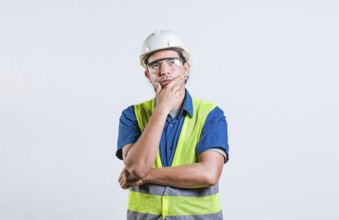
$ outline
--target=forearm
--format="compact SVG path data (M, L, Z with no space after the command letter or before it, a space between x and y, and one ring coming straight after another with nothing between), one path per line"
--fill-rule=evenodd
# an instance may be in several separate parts
M199 164L193 164L189 165L175 167L171 167L159 168L151 169L149 173L141 180L145 183L148 183L162 185L185 188L195 188L209 186L206 175L200 172L199 173L200 168Z
M220 154L216 152L212 151L205 151L201 156L199 162L192 164L173 167L168 167L151 169L143 179L142 178L143 183L148 183L162 185L184 188L193 188L204 187L214 185L217 183L221 175L224 163L224 157Z
M151 169L151 171L142 179L143 183L148 183L175 187L186 188L196 188L205 187L209 186L214 185L218 182L220 175L216 177L216 175L211 171L201 169L202 166L198 163L197 164L187 165L175 167L171 167Z
M150 169L155 161L162 133L166 118L168 113L160 108L155 108L154 112L149 121L145 129L139 138L134 144L123 150L124 154L124 162L126 167L132 175L138 178L143 178Z

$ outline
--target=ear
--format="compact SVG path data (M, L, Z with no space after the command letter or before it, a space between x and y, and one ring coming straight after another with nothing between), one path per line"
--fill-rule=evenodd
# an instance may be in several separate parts
M184 65L185 73L186 76L188 76L190 71L190 65L187 61Z
M151 82L150 77L149 71L147 70L145 70L144 74L147 79Z

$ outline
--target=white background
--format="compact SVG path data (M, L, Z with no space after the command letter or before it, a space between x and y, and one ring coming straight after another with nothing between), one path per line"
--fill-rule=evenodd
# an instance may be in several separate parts
M125 219L127 203L127 191L120 189L117 180L122 164L115 156L118 122L122 110L132 104L138 103L153 96L153 89L144 76L138 58L143 39L156 29L166 29L174 31L182 37L192 52L191 75L187 87L193 96L217 103L225 112L229 126L230 160L225 166L220 182L221 188L221 200L225 218L232 220L339 219L339 177L338 104L339 44L339 2L335 0L289 0L279 1L265 0L201 1L111 0L83 1L58 0L48 1L0 0L0 220L100 220Z

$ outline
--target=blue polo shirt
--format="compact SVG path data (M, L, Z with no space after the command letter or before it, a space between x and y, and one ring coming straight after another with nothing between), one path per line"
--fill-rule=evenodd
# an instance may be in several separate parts
M225 163L228 159L228 146L227 123L223 112L219 107L215 107L206 118L196 150L198 155L199 155L209 149L216 148L223 150L226 154ZM182 111L173 119L169 114L167 117L164 127L160 142L160 155L163 167L171 166L179 137L184 120L187 115L193 116L193 108L192 99L188 91L186 90ZM130 106L122 112L120 119L117 150L116 155L119 159L122 159L122 148L126 145L136 142L141 134L135 114L134 110L134 106ZM191 148L196 146L187 146Z

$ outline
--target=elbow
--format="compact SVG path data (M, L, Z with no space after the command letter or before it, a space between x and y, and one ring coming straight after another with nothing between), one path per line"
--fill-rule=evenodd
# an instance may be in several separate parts
M205 182L208 186L212 186L218 183L220 176L216 174L210 173L210 174L206 176L205 181Z
M127 169L130 174L134 177L138 179L141 179L145 177L149 171L149 169L144 168L140 166L126 166Z
M138 179L141 179L146 176L149 171L150 171L151 167L152 166L148 166L145 162L141 161L137 161L125 158L124 163L125 166L131 176Z
M136 168L137 169L132 169L131 171L131 175L138 179L142 179L147 175L148 171L149 170L145 170Z

